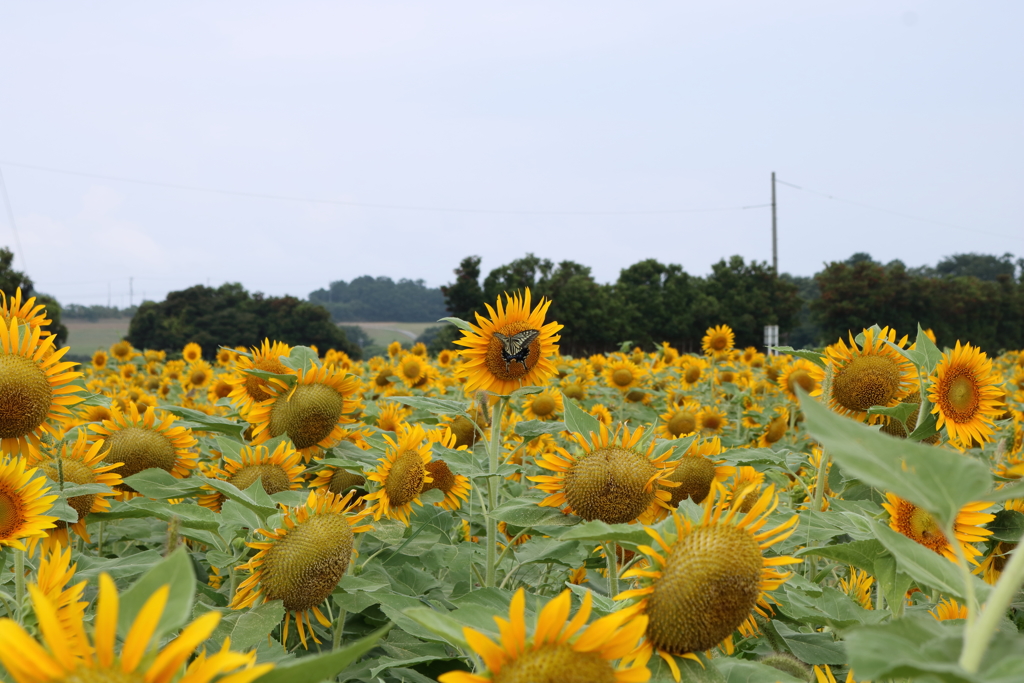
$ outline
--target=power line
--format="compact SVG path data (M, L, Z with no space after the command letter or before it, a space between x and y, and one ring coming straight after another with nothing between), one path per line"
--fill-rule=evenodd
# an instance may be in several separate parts
M861 202L845 199L780 180L776 180L776 182L790 187L829 199L893 215L912 220L934 224L969 232L981 233L1006 239L1013 239L1008 236L974 228L970 228L922 217L912 215L866 204Z
M377 209L410 211L457 213L529 215L647 215L734 211L761 208L766 208L769 204L723 207L656 210L608 211L578 210L530 210L508 209L484 209L412 206L366 203L324 199L299 197L242 191L237 191L113 176L12 162L0 162L0 166L4 165L62 174L175 189L254 198L309 203L314 203Z
M27 266L16 223L14 214L1 169L0 170L0 192L2 192L9 220L14 237L15 244L21 263L22 268L27 270Z

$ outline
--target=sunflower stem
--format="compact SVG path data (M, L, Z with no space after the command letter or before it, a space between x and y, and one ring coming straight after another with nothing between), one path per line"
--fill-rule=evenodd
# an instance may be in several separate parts
M1019 546L1013 552L982 611L973 625L966 628L963 648L959 662L961 667L969 673L977 672L993 635L1011 603L1017 595L1024 581L1024 555Z
M343 637L343 633L347 616L347 611L344 609L340 609L332 634L332 651L336 650L340 647Z
M966 622L966 629L968 633L973 628L979 609L977 598L967 560L961 543L956 539L955 530L955 522L950 522L943 525L943 532L947 539L952 539L951 544L958 560L956 563L964 585L968 614Z
M488 494L488 501L486 523L486 562L484 587L493 587L495 583L497 566L497 555L496 551L497 537L497 521L493 516L492 511L498 506L499 486L496 475L499 465L499 451L501 444L501 420L507 400L504 396L494 404L491 421L491 433L488 445L488 472L491 476L487 478Z
M19 624L23 623L24 609L24 601L26 589L25 584L24 557L25 550L14 549L15 598L15 604L17 615L17 621Z
M619 593L618 586L617 545L615 541L610 541L605 544L605 552L608 576L609 594L609 598L613 598Z

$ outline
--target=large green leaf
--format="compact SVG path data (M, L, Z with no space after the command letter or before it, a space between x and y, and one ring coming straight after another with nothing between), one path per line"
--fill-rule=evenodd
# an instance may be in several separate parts
M126 636L139 613L152 594L164 585L169 585L170 591L166 606L158 623L154 636L157 641L163 636L183 626L190 617L195 593L195 575L192 562L188 553L184 547L180 547L164 560L155 566L139 579L125 592L120 595L120 607L118 619L118 629L121 636Z
M869 485L889 491L932 513L943 523L952 522L963 506L970 502L981 500L991 491L992 477L987 467L978 461L955 452L890 437L856 421L837 415L806 395L801 395L801 407L807 417L807 431L829 451L844 473L857 478Z
M556 508L546 507L539 507L539 499L512 499L492 510L491 515L498 520L517 527L554 526L569 526L577 523L579 518L564 514Z
M156 499L186 498L195 494L200 490L201 482L193 478L182 479L176 478L166 471L156 467L152 467L125 478L124 482L146 497Z
M331 652L294 659L279 665L255 680L259 683L313 683L334 677L375 647L380 640L391 628L390 624L351 644Z
M591 415L578 406L575 402L563 393L564 421L567 428L574 433L579 434L586 437L589 441L591 433L600 434L600 423L597 418Z
M283 365L293 370L301 372L307 372L312 369L319 367L320 363L317 353L310 348L305 346L294 346L288 357L281 357L280 360Z
M581 523L559 535L562 540L572 540L588 542L597 544L611 541L647 545L652 544L652 538L644 529L643 525L617 524L608 524L599 520L595 520Z
M438 415L463 415L468 417L466 410L468 404L462 401L459 401L421 396L392 396L382 399L404 404L414 408Z
M248 425L215 415L211 415L195 410L173 405L161 405L160 408L185 420L187 424L179 424L179 426L185 426L198 430L224 434L240 440Z
M848 634L846 643L850 664L859 679L866 680L912 679L927 676L950 683L980 683L986 679L968 674L957 663L962 647L962 627L945 624L927 615L910 615L883 625L857 629Z
M806 683L806 679L795 678L780 670L758 662L740 659L736 657L722 657L714 660L715 665L725 678L728 683Z
M559 434L568 430L564 422L556 421L527 420L516 424L514 430L517 435L523 436L525 440L529 441L543 434Z
M468 331L472 331L472 328L469 322L457 317L442 317L436 322L446 322L450 323L454 325L460 329Z
M822 368L826 367L824 359L825 355L822 353L810 350L798 350L788 346L777 346L772 348L777 351L790 355L808 360Z

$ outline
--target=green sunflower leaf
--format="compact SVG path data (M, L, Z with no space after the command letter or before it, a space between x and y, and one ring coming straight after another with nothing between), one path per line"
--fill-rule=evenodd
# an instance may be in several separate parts
M349 645L330 652L299 658L280 664L257 679L254 683L293 683L297 681L319 681L333 678L376 646L393 626L389 624L367 636Z
M185 547L180 547L164 560L150 570L119 596L118 630L122 637L127 636L129 630L151 595L165 585L169 586L168 600L152 637L158 642L166 634L183 626L190 617L195 594L195 574L191 559Z
M277 373L254 369L246 369L241 372L266 381L275 379L283 382L289 387L294 386L298 379L295 374Z
M162 469L154 467L139 472L124 479L124 483L128 485L146 497L156 499L184 498L193 495L201 489L194 478L179 479Z
M447 322L454 325L459 328L466 331L472 332L472 328L469 322L457 317L442 317L436 321L439 322Z
M992 478L988 468L980 462L957 453L891 437L853 420L837 415L801 392L801 407L807 417L807 429L831 454L845 474L855 477L868 485L889 491L935 515L943 524L952 522L967 503L984 499L991 490Z
M800 351L789 346L776 346L771 348L776 351L808 360L822 368L826 367L824 354L819 352L804 349Z
M160 408L186 421L187 424L177 423L173 426L185 426L197 430L224 434L240 440L248 425L215 415L208 415L202 412L178 406L162 404Z
M466 412L467 406L465 402L446 399L442 399L422 396L392 396L381 399L399 403L437 415L462 415L468 417Z
M563 393L564 421L569 430L583 436L589 440L591 433L600 434L600 423L598 419L585 411Z
M282 365L299 372L307 372L320 366L320 361L317 353L311 348L304 346L297 346L292 348L289 356L280 358Z
M927 375L931 375L943 355L942 351L932 341L918 323L918 331L915 344L916 349L922 353L924 361L922 368Z
M560 535L561 540L572 540L596 543L602 543L612 541L629 543L635 545L641 544L648 545L652 543L652 538L644 529L643 525L617 524L608 524L599 520L595 520L578 524Z
M524 499L523 498L508 501L494 509L491 514L494 518L507 524L519 527L552 526L568 526L576 524L579 518L570 515L566 515L556 508L539 506L540 499Z
M543 434L559 434L568 430L564 422L558 421L527 420L516 424L514 430L517 435L523 436L527 442Z
M1012 543L1018 543L1024 534L1024 514L1018 511L1005 509L998 512L995 519L986 526L992 533L992 538L1001 541Z

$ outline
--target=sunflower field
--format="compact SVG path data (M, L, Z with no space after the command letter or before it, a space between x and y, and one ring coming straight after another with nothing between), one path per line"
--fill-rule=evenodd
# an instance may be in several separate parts
M173 355L119 342L81 365L64 361L43 306L18 294L0 300L0 680L16 683L260 683L337 681L483 683L953 681L1024 681L1024 553L1015 553L1024 525L1024 351L991 358L964 339L942 350L928 330L863 329L820 351L738 349L727 325L708 329L700 356L667 345L578 358L559 355L559 325L527 290L504 295L473 321L443 319L459 329L459 349L430 358L422 344L357 363L342 352L266 341L258 348L222 348L210 359L192 342Z

